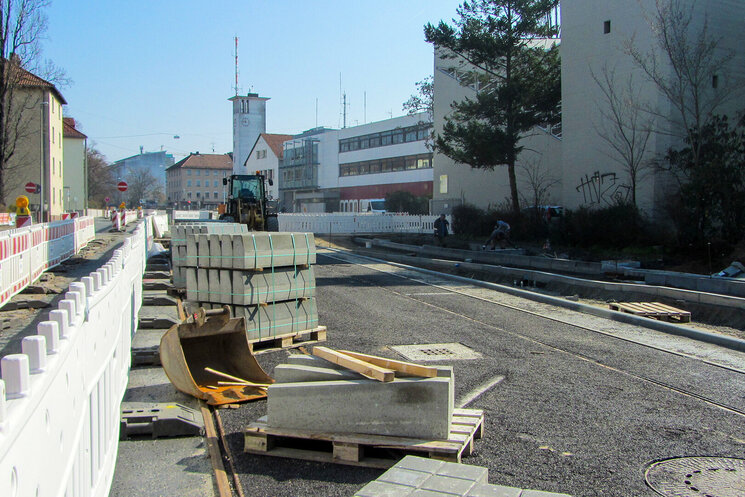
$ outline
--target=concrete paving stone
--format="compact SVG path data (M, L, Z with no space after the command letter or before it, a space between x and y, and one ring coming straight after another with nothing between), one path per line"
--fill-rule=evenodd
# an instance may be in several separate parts
M453 497L453 494L445 493L435 491L420 489L416 489L409 497Z
M475 485L466 495L466 497L521 497L523 490L519 488L485 484L478 485Z
M464 479L483 484L488 483L488 469L484 467L455 463L445 463L437 472L438 475Z
M289 364L280 364L275 367L273 376L276 383L290 383L303 382L326 381L351 380L361 380L366 378L361 375L352 371L301 365Z
M407 497L411 496L413 489L409 487L385 483L377 481L374 481L369 483L356 493L354 497Z
M247 336L250 340L297 332L315 328L318 322L318 310L314 297L306 300L295 302L296 301L276 302L258 306L232 306L233 316L238 317L244 317L246 324Z
M311 297L315 295L315 278L313 268L300 269L290 268L275 268L274 270L261 272L236 270L232 271L232 303L239 305L254 305L259 303L289 300L300 298Z
M220 242L220 234L210 234L208 239L209 255L209 267L214 268L219 268L223 267L222 258L222 252Z
M208 270L201 268L197 268L197 292L198 290L197 300L203 302L208 301L209 287ZM188 293L188 287L187 290Z
M378 478L377 481L407 486L414 488L418 488L427 480L432 476L430 473L416 471L395 467L391 468Z
M192 301L198 301L199 297L197 279L197 268L188 267L183 269L185 273L186 299ZM174 272L174 284L176 287L176 278Z
M220 295L221 288L220 281L220 269L207 269L208 281L208 292L206 298L200 300L217 303L221 302Z
M334 432L397 436L434 440L444 440L449 436L453 407L450 395L451 378L402 378L386 383L370 380L327 381L273 384L268 389L267 413L269 425L282 428L315 431L328 431L331 426Z
M420 488L427 490L435 491L458 496L463 496L475 486L475 482L464 479L437 475L433 475L422 484Z
M233 269L233 246L232 242L233 236L230 234L220 234L220 255L221 253L220 267L227 269Z
M444 461L416 456L407 455L394 466L400 468L413 470L435 474L445 463Z
M210 234L200 234L196 236L197 242L197 251L196 266L200 268L210 268L210 246L209 242ZM190 261L189 259L186 260Z

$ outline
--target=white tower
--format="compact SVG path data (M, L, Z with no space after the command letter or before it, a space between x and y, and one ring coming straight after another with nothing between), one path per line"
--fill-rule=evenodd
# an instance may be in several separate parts
M249 93L244 96L237 95L229 99L233 104L233 174L247 174L244 164L253 146L261 133L266 133L266 102L269 98L260 96L256 93Z

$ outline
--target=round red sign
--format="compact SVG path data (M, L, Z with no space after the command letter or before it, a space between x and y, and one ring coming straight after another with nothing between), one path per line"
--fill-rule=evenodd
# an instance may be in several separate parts
M37 193L37 184L36 184L32 182L29 182L25 184L25 188L26 192L31 193Z
M117 189L122 192L127 191L128 187L127 183L124 181L120 181L117 185Z

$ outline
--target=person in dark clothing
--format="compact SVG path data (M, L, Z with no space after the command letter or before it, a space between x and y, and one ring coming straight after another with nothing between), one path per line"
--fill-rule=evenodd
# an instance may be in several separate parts
M486 250L489 246L493 251L496 247L497 242L499 242L501 248L505 248L508 243L511 247L515 247L510 240L510 225L504 221L498 220L496 225L490 236L482 247L482 250Z
M434 221L434 233L436 241L438 245L444 245L444 239L449 233L449 223L446 218L445 214L441 214L439 218Z

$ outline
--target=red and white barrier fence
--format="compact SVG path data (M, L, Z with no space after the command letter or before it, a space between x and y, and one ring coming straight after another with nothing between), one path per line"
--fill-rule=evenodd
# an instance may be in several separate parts
M141 218L142 218L142 211L134 210L122 210L120 211L112 211L111 217L113 230L114 229L118 231L123 231L128 223L134 222Z
M131 339L137 329L137 317L142 299L142 281L153 223L149 219L133 232L105 265L70 286L58 308L49 312L48 319L38 324L36 334L22 340L22 353L4 356L0 363L0 496L70 497L106 497L110 490L117 456L121 402L126 388L131 359Z
M6 303L11 297L36 280L44 270L57 265L77 252L95 237L94 219L87 217L79 217L74 219L41 224L0 232L0 307Z

